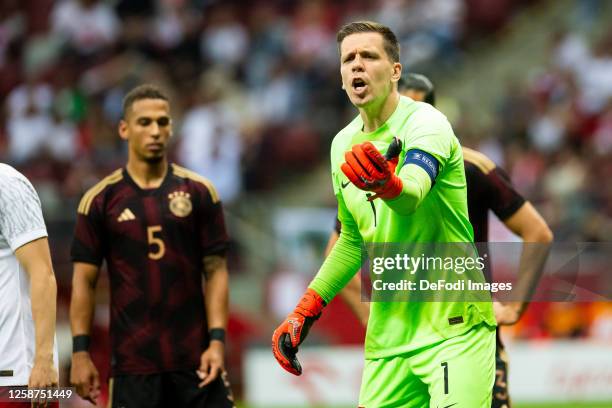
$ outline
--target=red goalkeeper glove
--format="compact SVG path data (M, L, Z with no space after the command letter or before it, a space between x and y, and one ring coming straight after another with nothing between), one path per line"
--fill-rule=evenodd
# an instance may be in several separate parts
M296 355L298 350L298 346L303 342L311 326L321 315L322 309L326 305L324 300L313 290L309 288L304 294L293 312L289 314L283 323L274 331L272 339L272 350L275 358L284 369L295 375L301 375L302 369Z
M341 164L341 169L348 179L357 187L362 190L374 192L376 194L367 200L371 201L379 197L385 200L395 198L401 194L403 186L401 179L393 173L397 164L397 157L401 149L401 141L395 137L390 146L385 157L376 149L372 143L367 142L353 146L352 150L345 153L345 163Z

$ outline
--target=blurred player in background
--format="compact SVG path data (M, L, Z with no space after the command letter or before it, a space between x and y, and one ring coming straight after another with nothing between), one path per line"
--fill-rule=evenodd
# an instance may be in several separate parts
M47 232L42 213L39 197L30 182L20 173L8 165L0 164L0 389L4 386L28 386L32 388L58 386L58 366L57 345L55 341L56 309L57 289L47 237ZM30 402L16 403L0 402L0 407L30 407ZM56 402L46 406L57 406Z
M552 241L553 237L548 225L534 207L515 190L506 172L482 153L463 147L463 154L468 194L468 207L469 217L474 229L475 242L488 242L488 213L490 209L508 228L525 242L546 244ZM416 101L421 101L435 106L435 93L433 84L425 75L410 73L401 77L398 86L399 93ZM507 358L498 330L497 335L496 360L496 380L493 391L492 408L510 408L507 380ZM367 324L370 306L368 302L362 302L360 276L356 275L339 294L363 324ZM511 325L517 322L527 306L527 301L514 301L512 302L495 302L494 306L496 318L499 325ZM326 256L338 239L341 229L340 223L337 219L335 230L331 234L326 251ZM535 273L528 285L534 286L538 278ZM487 278L491 281L490 271L487 267Z
M128 161L126 167L115 171L88 191L80 202L72 251L74 270L70 316L73 339L71 380L81 397L94 402L100 394L98 373L88 353L97 279L102 261L106 261L111 287L111 314L110 331L112 348L110 398L112 406L129 408L146 407L233 407L233 401L224 367L224 345L228 314L228 274L225 254L228 243L221 204L216 191L208 180L190 171L168 162L166 154L167 145L172 134L172 124L168 98L156 86L142 85L129 92L124 99L122 120L119 125L119 136L128 142ZM205 288L202 294L202 273L205 277Z
M343 26L337 36L340 53L342 84L352 104L358 108L360 114L333 139L331 155L333 188L338 200L338 217L342 224L342 233L296 308L274 332L272 343L274 355L283 368L296 375L301 374L301 368L295 354L313 322L319 317L323 309L361 267L362 243L420 243L473 242L472 229L468 220L465 179L461 148L446 118L433 107L399 95L397 87L401 74L398 40L389 28L373 22L356 22ZM494 379L495 319L491 302L373 302L365 344L365 363L359 401L362 407L445 407L450 406L489 407ZM386 149L388 158L399 155L398 165L382 156ZM388 150L399 150L391 155Z

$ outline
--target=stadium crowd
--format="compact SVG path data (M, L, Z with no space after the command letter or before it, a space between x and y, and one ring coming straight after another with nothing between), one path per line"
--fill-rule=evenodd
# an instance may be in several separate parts
M123 94L132 84L151 80L164 85L176 99L175 126L177 136L175 153L177 160L212 179L226 202L234 200L243 189L270 189L278 184L278 169L301 172L321 162L331 137L350 112L347 108L338 81L334 32L340 22L365 15L391 25L398 33L406 51L403 60L407 65L429 60L458 61L459 44L469 38L468 34L492 29L511 13L503 0L486 15L480 15L477 1L433 1L257 2L244 6L239 2L185 1L150 1L49 0L35 3L12 1L3 2L0 26L0 96L4 102L0 130L0 159L22 167L37 184L47 184L45 204L48 215L68 207L50 204L77 197L93 176L119 164L123 153L115 133ZM223 162L223 172L212 171Z
M47 217L66 217L66 199L73 203L98 175L119 166L125 153L116 134L122 96L135 83L150 81L164 84L175 98L175 159L213 180L225 202L231 203L245 190L269 190L282 183L280 173L301 173L325 161L330 138L352 112L344 101L338 80L334 31L341 21L364 16L386 23L398 32L404 49L402 61L406 67L461 64L461 49L478 34L500 28L513 11L502 1L492 3L485 14L477 1L418 1L384 0L376 2L262 2L243 7L236 2L186 1L135 1L51 0L33 3L13 1L2 2L0 17L0 97L4 103L0 124L0 160L18 166L41 188ZM576 31L560 31L551 36L550 63L534 76L509 83L497 106L495 126L489 132L475 131L468 120L455 124L458 136L479 147L508 169L520 191L540 205L560 240L610 240L612 188L584 182L587 177L601 178L610 172L609 154L612 147L612 79L609 73L612 62L612 32L591 45Z

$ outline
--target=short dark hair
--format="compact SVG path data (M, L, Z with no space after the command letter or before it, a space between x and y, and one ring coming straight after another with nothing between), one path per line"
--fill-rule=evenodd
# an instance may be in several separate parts
M400 92L406 90L415 90L420 91L425 93L424 103L425 102L435 107L435 90L434 86L432 82L429 78L422 74L414 73L409 73L402 76L398 82L398 89Z
M337 34L337 42L339 49L343 40L348 36L352 34L373 32L381 34L383 38L384 48L388 56L394 63L400 61L400 46L396 36L390 28L380 23L369 21L359 21L346 24L340 28Z
M129 92L125 96L123 100L122 109L123 118L125 118L127 112L132 106L136 101L144 99L160 99L169 102L169 98L167 96L158 86L150 84L143 84L134 88Z

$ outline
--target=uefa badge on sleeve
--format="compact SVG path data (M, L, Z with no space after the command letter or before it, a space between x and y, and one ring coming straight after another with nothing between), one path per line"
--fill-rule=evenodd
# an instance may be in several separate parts
M190 194L186 192L182 191L176 191L169 194L168 197L170 201L169 206L171 212L176 216L182 218L188 216L191 212L193 207L190 198Z

